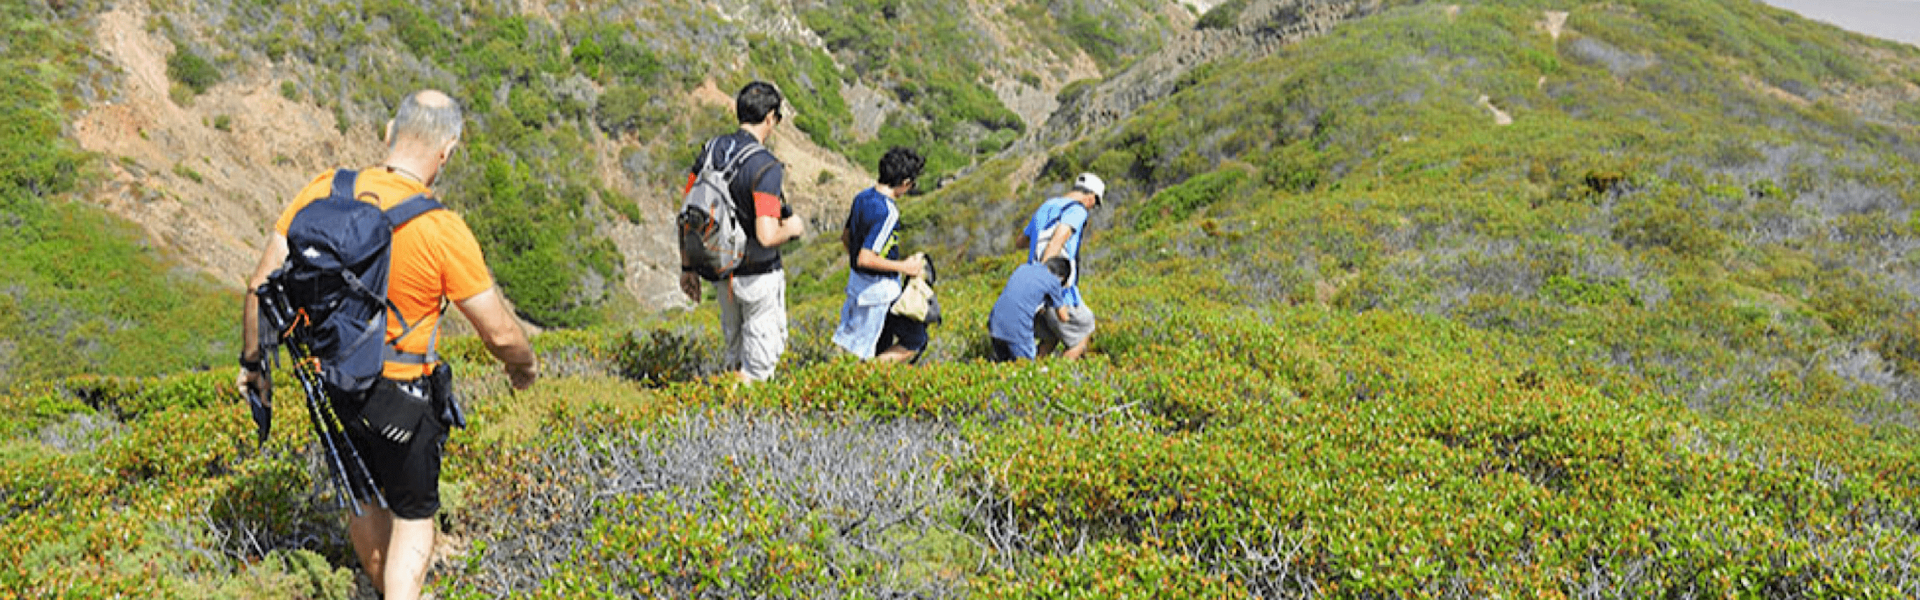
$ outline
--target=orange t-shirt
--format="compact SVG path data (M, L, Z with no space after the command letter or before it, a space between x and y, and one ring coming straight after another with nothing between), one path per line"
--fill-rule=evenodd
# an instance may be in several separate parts
M460 302L493 288L494 284L477 241L462 217L448 210L436 210L423 215L394 230L390 258L388 296L408 323L419 321L412 332L398 340L397 347L405 353L426 354L439 315L441 297ZM385 168L373 167L359 172L354 195L361 198L376 197L380 209L389 209L415 194L431 194L431 190L422 184ZM293 217L309 203L329 195L334 172L327 172L309 183L275 222L275 231L286 236ZM431 366L386 362L384 376L398 380L411 380L431 373ZM389 317L387 338L390 342L401 335L403 326Z

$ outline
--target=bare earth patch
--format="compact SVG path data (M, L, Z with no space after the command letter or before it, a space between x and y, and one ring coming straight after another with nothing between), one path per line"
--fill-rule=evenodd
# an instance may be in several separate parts
M183 262L239 287L242 278L250 272L269 225L290 195L320 172L337 164L364 165L379 160L381 145L370 132L338 133L331 113L314 106L292 102L277 94L278 81L259 73L239 73L183 106L170 100L165 65L173 44L143 28L150 11L144 2L126 2L100 16L96 33L97 48L124 74L121 102L92 106L73 125L73 136L85 150L102 154L111 178L86 194L89 201L142 226L156 245ZM224 132L213 125L223 115L229 121Z
M1565 11L1546 11L1540 26L1545 29L1552 39L1557 41L1564 30L1565 25L1570 13Z

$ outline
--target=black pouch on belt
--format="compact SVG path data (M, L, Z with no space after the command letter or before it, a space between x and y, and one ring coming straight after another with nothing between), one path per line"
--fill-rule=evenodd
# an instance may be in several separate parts
M375 385L365 404L359 412L359 421L373 434L396 444L404 445L410 442L419 428L421 421L429 414L432 408L428 380L423 379L410 382L400 382L381 378Z
M439 362L428 377L433 401L442 422L449 428L465 428L467 424L457 394L454 392L451 369L446 362Z

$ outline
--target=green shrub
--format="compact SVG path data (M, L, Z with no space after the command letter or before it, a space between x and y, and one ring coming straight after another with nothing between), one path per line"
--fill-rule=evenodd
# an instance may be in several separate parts
M622 339L614 351L614 359L622 376L656 387L674 383L691 381L697 377L718 371L718 365L707 364L713 349L689 332L655 330L646 334L643 340L639 334Z
M796 44L775 42L764 38L750 39L750 56L763 78L775 83L793 109L792 122L817 144L830 150L839 150L851 129L853 115L841 94L842 77L830 56L821 51Z
M1139 211L1134 220L1135 226L1149 229L1159 223L1184 221L1193 212L1220 201L1247 201L1245 184L1249 181L1246 171L1228 169L1201 174L1173 187L1163 189L1135 210ZM1102 172L1114 172L1110 170L1102 171L1102 165L1096 161L1095 170Z
M642 86L657 85L665 69L664 63L652 52L645 47L622 41L610 44L605 52L605 58L600 61L602 72L612 77L614 82L627 85Z
M1194 26L1198 29L1230 29L1236 26L1241 14L1249 4L1249 0L1227 0L1214 6L1201 16Z
M189 167L184 163L176 163L172 170L175 175L191 181L195 183L202 183L204 178L196 171Z
M1626 282L1618 280L1596 281L1583 277L1572 277L1565 275L1552 275L1547 278L1540 293L1549 300L1573 306L1605 306L1617 303L1636 305L1640 302Z
M476 169L477 185L453 201L465 213L477 236L487 241L488 259L500 286L526 319L544 326L573 327L591 325L604 317L600 313L621 275L621 258L606 238L594 235L583 218L591 192L584 187L572 186L556 190L547 188L526 163L513 164L493 145L477 140L469 142L468 159Z
M191 50L180 48L181 44L176 44L176 51L167 58L167 74L172 80L185 86L197 95L203 93L222 79L221 71L211 62Z
M416 55L423 57L444 60L455 47L456 35L414 3L397 0L383 0L370 3L365 9L369 16L381 17L389 21L401 42Z
M600 95L595 111L597 124L607 133L623 133L639 130L656 120L648 109L652 94L642 87L624 86L615 86Z
M1065 37L1072 40L1104 69L1117 66L1124 41L1120 33L1115 31L1099 16L1087 11L1081 5L1073 5L1062 21Z
M598 79L602 73L602 58L605 53L592 36L581 38L574 46L569 55L577 68L584 74L592 78Z
M1728 243L1725 235L1702 223L1698 212L1655 202L1638 202L1621 206L1619 221L1614 228L1614 237L1629 248L1643 248L1662 247L1682 256L1711 259Z

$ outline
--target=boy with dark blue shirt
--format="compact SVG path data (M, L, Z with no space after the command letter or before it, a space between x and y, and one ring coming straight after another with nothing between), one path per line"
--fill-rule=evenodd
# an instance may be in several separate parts
M925 258L919 254L902 259L898 244L899 210L896 201L913 188L925 162L914 150L894 146L880 159L878 184L855 196L841 240L848 254L849 278L840 323L833 336L833 342L862 359L901 363L912 361L928 346L927 323L890 313L889 309L901 295L906 278L921 275L926 268Z
M1071 318L1064 295L1065 285L1071 278L1073 266L1066 257L1056 255L1043 262L1026 263L1014 271L992 309L988 325L991 341L991 352L988 358L996 363L1020 359L1034 359L1038 353L1035 338L1035 317L1044 308L1051 307L1063 323Z

